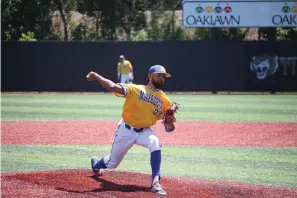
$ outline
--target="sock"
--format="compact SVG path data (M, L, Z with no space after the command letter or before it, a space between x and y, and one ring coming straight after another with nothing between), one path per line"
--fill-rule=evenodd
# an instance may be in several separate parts
M160 181L160 174L161 158L161 150L158 150L151 152L151 159L150 159L152 171L152 184L158 181L159 183Z
M105 169L107 168L104 162L104 157L94 165L94 168Z

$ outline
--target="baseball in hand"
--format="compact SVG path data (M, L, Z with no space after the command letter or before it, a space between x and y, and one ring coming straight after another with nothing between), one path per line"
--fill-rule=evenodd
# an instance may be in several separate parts
M86 77L88 81L91 81L96 80L96 73L92 71L86 76Z

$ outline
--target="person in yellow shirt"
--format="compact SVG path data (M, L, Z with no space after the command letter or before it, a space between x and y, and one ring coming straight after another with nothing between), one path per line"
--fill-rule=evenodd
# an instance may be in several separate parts
M130 61L125 59L125 57L124 55L120 55L119 60L117 67L117 71L118 79L121 83L132 83L134 78L133 73L133 67Z
M172 103L166 95L161 89L164 84L166 78L172 77L169 73L167 73L164 67L160 65L155 65L150 68L148 74L148 84L146 85L115 83L110 80L103 77L95 72L91 72L86 76L88 81L96 81L103 87L113 92L118 96L125 98L122 113L122 119L119 121L112 146L111 153L108 155L100 159L95 156L91 158L91 164L93 172L97 175L102 175L102 170L107 168L114 169L119 165L130 148L135 144L140 145L150 150L150 160L152 171L152 176L151 191L157 194L166 195L166 192L161 185L160 169L161 163L161 144L157 136L151 127L159 120L164 119L165 113ZM171 132L176 128L172 122L164 125L165 131L167 132Z

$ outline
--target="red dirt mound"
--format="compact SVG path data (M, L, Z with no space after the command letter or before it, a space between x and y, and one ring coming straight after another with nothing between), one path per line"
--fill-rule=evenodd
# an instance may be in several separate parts
M108 171L101 177L94 176L89 170L64 170L62 171L53 171L15 174L2 174L2 196L5 197L141 197L152 197L155 195L150 192L148 187L151 180L150 175L135 173L115 171ZM235 183L220 181L196 180L191 180L179 178L173 178L163 177L162 182L168 194L168 197L203 197L207 198L222 197L247 197L251 198L256 197L297 197L297 189L274 187Z

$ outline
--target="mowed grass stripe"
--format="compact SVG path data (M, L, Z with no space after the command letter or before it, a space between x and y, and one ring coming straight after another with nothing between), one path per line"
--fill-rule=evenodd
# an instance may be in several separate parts
M167 146L162 150L169 150L169 156L174 153L174 157L185 158L194 158L198 159L203 158L213 158L219 160L232 160L236 159L245 160L250 160L262 162L265 161L269 161L284 163L295 163L297 160L296 158L297 154L297 148L287 147L212 147L184 146ZM31 149L35 147L31 145L15 145L11 147L11 151L9 145L2 145L6 147L8 152L27 153L35 154L39 155L45 153L55 155L61 153L65 155L72 155L72 154L84 156L86 151L96 150L99 147L94 145L86 146L78 146L76 147L72 145L60 145L55 148L55 146L41 145L39 149ZM111 148L110 144L104 146L100 146L100 150L102 150L105 152L109 152ZM134 150L134 154L138 155L144 152L141 148L137 150ZM188 153L185 156L185 150Z
M248 104L238 104L230 103L232 104L220 103L221 104L215 103L202 103L198 100L196 103L184 104L182 110L185 111L195 111L199 109L206 111L211 111L216 108L219 111L246 111L250 112L259 111L285 112L292 112L297 113L297 104L283 104L281 103L277 105L273 104L252 104L254 105ZM117 101L119 100L113 101L102 101L104 102L92 101L87 102L85 101L75 101L77 102L71 101L72 102L66 101L37 101L39 102L33 101L28 101L6 100L2 102L2 106L7 107L21 107L44 108L48 107L55 108L79 108L77 109L84 108L108 108L115 109L122 108L123 104L123 100Z
M38 120L117 120L121 119L122 109L96 109L92 108L88 109L74 109L52 108L32 108L2 107L2 120L5 121ZM253 122L297 122L297 116L294 114L284 115L277 113L272 114L272 113L267 114L267 112L255 113L228 112L205 112L201 111L193 112L184 112L180 111L176 116L177 119L181 121L191 121L195 120L200 121L229 121L242 122L246 121Z
M268 170L274 170L279 168L279 170L287 172L292 171L290 172L295 172L296 170L296 164L293 163L288 160L290 162L276 162L271 159L267 159L271 156L267 156L267 158L263 160L251 159L255 162L252 164L250 163L250 159L243 159L239 158L231 159L226 159L211 157L179 157L179 159L184 160L189 161L190 163L195 165L195 164L203 166L203 165L208 166L216 166L219 164L223 166L227 166L230 168L235 168L256 169L262 169L264 168ZM176 160L175 158L170 156L166 156L167 160L168 161L173 163L177 161ZM268 164L267 161L271 161ZM232 163L229 162L232 161Z
M295 115L288 115L284 116L279 114L268 114L264 112L262 113L244 113L244 114L240 112L234 113L219 112L215 113L203 112L194 112L190 114L183 114L176 116L178 119L188 121L196 121L194 120L201 121L217 121L238 122L297 122L297 116Z
M63 102L65 103L43 103L37 104L33 102L27 103L29 102L24 103L16 102L5 102L1 104L6 107L11 107L11 108L15 107L20 108L41 108L39 109L46 108L67 109L74 109L72 108L79 109L122 109L123 104L121 103L102 103L92 104L82 103L78 105L77 103L70 104L66 101Z
M79 113L80 114L75 114L75 112L67 112L67 113L59 111L51 112L45 112L35 111L25 112L13 111L9 110L11 111L2 111L2 115L5 114L5 116L9 119L6 119L2 117L2 121L67 121L73 121L94 120L118 120L122 119L121 116L121 112L113 113L115 112L109 111L104 111L92 112L94 111L87 112L83 114Z
M293 187L297 187L297 160L296 158L297 148L260 148L254 147L250 148L232 147L178 147L168 146L163 148L162 175L169 176L184 176L188 177L199 178L245 182L258 184L275 185ZM41 168L50 169L85 168L90 168L89 161L91 156L96 155L99 157L110 153L111 145L101 146L73 146L69 145L65 146L53 145L22 145L3 145L2 150L2 172L21 171L43 170ZM148 150L139 146L134 146L117 169L136 172L151 173L149 161L150 155Z
M205 113L214 113L218 112L227 113L237 113L256 114L262 113L267 114L274 114L293 115L297 115L297 108L296 110L288 108L289 109L276 109L264 107L260 108L255 107L253 108L247 108L238 106L234 107L222 107L218 105L217 107L202 107L204 106L198 107L194 107L190 108L188 107L182 110L186 111L184 112L201 111Z
M182 101L186 101L190 105L195 105L195 103L208 104L222 104L233 105L231 104L238 105L236 104L245 105L281 105L281 104L286 105L297 105L297 95L280 95L276 97L272 95L188 95L184 96L174 95L170 95L171 100Z
M194 103L198 101L208 103L234 103L234 102L250 104L251 103L256 104L260 103L261 104L268 104L270 103L275 104L280 102L286 104L297 104L296 97L297 99L297 95L278 95L276 96L272 95L169 95L170 98L179 102L186 101L189 103ZM113 94L94 95L86 93L87 94L55 94L57 95L51 94L1 94L2 101L33 101L37 103L39 102L43 103L43 101L53 102L62 102L66 100L70 103L82 102L94 102L94 103L102 101L120 101L125 100L121 97L117 97Z
M94 93L80 93L82 94L76 93L61 93L63 92L55 94L56 93L48 94L45 93L41 94L12 94L6 93L1 95L2 99L6 99L6 98L10 100L12 99L25 100L37 100L35 101L42 100L52 100L62 101L66 99L69 100L79 100L83 101L88 100L109 100L112 98L123 99L114 95L116 94L111 93L105 94L104 93L97 95L92 94Z
M220 100L220 101L225 99L228 100L232 99L237 100L241 100L239 99L245 100L242 98L249 99L249 101L251 101L265 100L265 99L270 100L268 101L275 100L277 101L281 98L285 100L292 100L296 99L297 95L295 94L290 95L288 94L283 95L281 94L277 95L269 94L263 95L265 94L255 94L257 95L249 94L237 94L239 95L233 94L201 94L203 95L195 94L167 94L171 97L169 98L179 98L183 99L187 98L187 100L194 100L198 97L197 96L200 98L205 98L208 100Z
M2 109L6 112L20 110L24 112L51 112L55 111L60 112L82 113L90 111L90 109L93 110L113 111L115 113L119 113L122 109L122 105L114 104L110 105L106 104L95 105L83 104L79 105L59 104L60 105L54 104L45 104L41 106L37 106L37 105L33 103L29 104L28 103L24 104L19 103L13 104L2 104L4 105ZM289 116L297 116L297 108L295 107L287 106L286 108L276 107L278 106L270 107L264 106L260 108L255 106L253 108L249 107L248 108L235 106L231 107L225 106L219 106L219 105L211 107L206 107L198 104L194 107L187 107L182 109L179 113L189 113L193 112L206 113L222 113L231 114L235 113L250 114L271 114ZM183 117L180 118L183 119Z
M228 96L220 95L187 95L185 96L173 95L168 96L174 101L179 102L183 104L187 103L189 106L196 105L196 103L203 105L211 104L216 105L216 104L237 105L235 104L248 105L252 104L255 105L275 105L275 104L287 106L287 105L291 105L296 107L297 103L297 96L281 95L276 97L272 95L267 95L263 96L259 95L254 96L246 95L240 96L226 95ZM21 95L23 94L16 95L6 94L2 94L2 102L32 103L39 104L49 103L52 104L66 104L65 100L69 104L86 104L95 105L101 102L106 104L121 103L125 100L112 94L100 95L92 95L88 94L76 95L49 95L43 94Z
M175 176L181 176L189 178L201 178L215 180L222 180L234 182L240 182L256 184L267 185L273 185L287 187L296 187L296 180L293 178L297 176L296 172L286 172L279 170L274 170L258 169L236 168L232 167L218 166L190 164L185 167L180 168L174 163L169 163L164 166L169 166L178 170ZM171 174L165 170L162 172L166 175Z
M30 105L34 104L38 106L49 105L56 105L60 106L66 104L71 105L75 105L79 104L84 105L98 105L102 104L107 105L119 105L123 103L125 99L114 96L106 97L102 98L100 97L94 98L87 96L86 95L85 99L77 98L72 99L66 97L62 99L63 98L32 98L25 98L21 99L15 98L8 98L2 97L2 105L9 105L26 104Z

